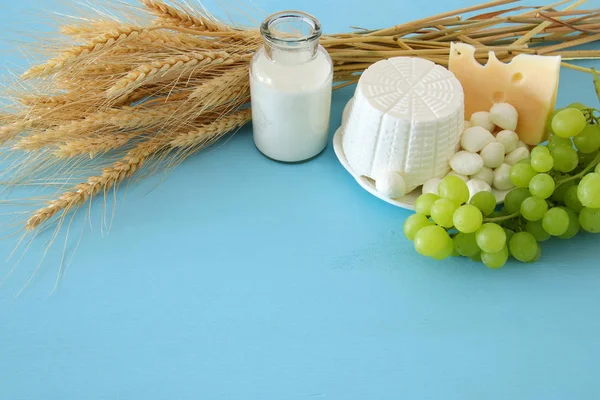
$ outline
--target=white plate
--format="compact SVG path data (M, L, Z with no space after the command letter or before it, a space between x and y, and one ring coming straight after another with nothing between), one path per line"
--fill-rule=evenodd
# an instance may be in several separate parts
M376 190L374 181L369 178L355 174L352 169L347 160L343 150L343 131L341 126L335 133L333 139L333 144L334 152L344 168L352 175L361 187L373 195L386 202L395 206L410 210L415 210L415 202L422 192L420 187L401 198L394 199L386 197ZM492 191L496 198L498 204L502 203L508 191L500 191L493 189Z

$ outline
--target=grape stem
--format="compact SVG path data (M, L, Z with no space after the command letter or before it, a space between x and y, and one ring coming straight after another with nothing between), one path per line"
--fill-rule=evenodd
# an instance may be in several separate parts
M499 222L515 218L519 216L520 216L520 212L516 212L514 213L509 215L491 218L488 218L484 219L484 222L490 222L492 223Z
M600 164L600 153L598 154L597 154L593 161L590 162L587 167L577 174L573 175L558 182L556 184L555 190L560 186L565 183L574 180L578 179L582 177L595 167L599 162Z

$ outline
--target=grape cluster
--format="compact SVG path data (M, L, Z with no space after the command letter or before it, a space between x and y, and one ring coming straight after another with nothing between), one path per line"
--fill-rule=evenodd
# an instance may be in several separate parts
M575 102L566 108L555 110L548 120L547 128L550 134L547 145L538 145L531 150L530 156L513 165L510 170L510 179L515 186L506 196L502 207L497 207L495 196L487 191L480 192L471 197L466 183L458 177L450 175L443 178L439 185L438 194L428 193L419 196L416 202L416 213L408 218L404 225L404 234L413 242L416 250L419 254L441 260L451 256L463 256L482 263L491 268L501 268L510 256L521 262L535 262L541 257L541 243L551 238L570 239L582 231L600 234L600 118L594 114L600 111Z

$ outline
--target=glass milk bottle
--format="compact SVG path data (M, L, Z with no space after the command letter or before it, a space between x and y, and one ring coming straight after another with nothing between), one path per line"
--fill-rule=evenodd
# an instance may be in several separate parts
M321 153L327 145L332 91L333 64L330 57L325 49L318 44L321 33L321 24L313 17L305 13L294 11L284 11L272 15L263 22L261 28L264 44L253 57L250 69L251 98L254 142L259 151L271 159L284 162L298 162L307 160Z

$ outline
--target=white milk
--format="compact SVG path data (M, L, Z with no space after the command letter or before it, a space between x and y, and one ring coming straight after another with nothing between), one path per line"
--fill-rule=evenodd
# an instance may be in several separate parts
M252 63L250 77L254 141L258 149L269 158L285 162L295 162L307 160L317 155L327 146L332 90L332 75L333 70L331 60L326 51L320 46L310 49L306 46L297 48L263 48L257 52Z

